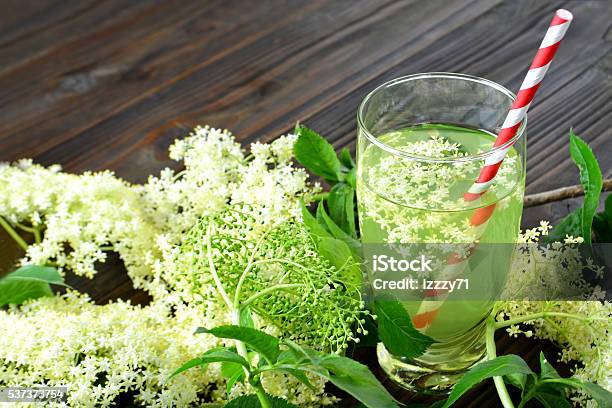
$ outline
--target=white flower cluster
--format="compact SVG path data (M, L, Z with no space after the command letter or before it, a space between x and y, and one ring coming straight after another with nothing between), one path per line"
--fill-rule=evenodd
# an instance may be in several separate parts
M258 208L259 221L263 224L300 218L299 199L307 200L316 189L308 185L306 171L292 167L291 160L295 135L284 136L267 145L254 143L247 157L228 131L205 127L196 129L189 137L175 142L170 149L172 158L183 161L185 168L180 173L167 169L144 185L130 185L107 172L76 175L62 173L57 165L46 169L26 160L10 165L0 165L0 216L11 228L31 233L33 241L20 264L46 264L89 277L96 273L96 263L105 261L107 251L115 251L120 255L135 286L146 289L153 297L152 303L144 308L122 302L98 306L85 297L73 294L35 300L22 307L0 311L0 386L63 385L70 387L69 406L109 406L131 401L147 406L197 406L226 399L224 380L217 365L210 365L206 371L191 370L168 382L169 375L184 363L219 343L210 336L193 336L197 326L212 327L230 322L222 304L209 302L204 311L200 305L185 304L174 288L166 284L174 272L164 258L201 216L218 212L229 204L244 203ZM277 376L263 379L268 392L307 406L319 406L334 402L324 391L322 381L315 382L316 390L308 389L289 376ZM264 319L258 319L263 329L274 330Z
M68 269L79 275L91 278L95 273L95 263L106 260L105 249L112 249L120 254L136 286L141 286L142 279L149 271L140 260L151 252L151 239L156 233L144 217L139 194L125 182L116 178L111 172L87 173L79 176L60 172L58 165L47 168L32 164L31 160L22 160L14 166L0 167L0 216L13 225L34 234L35 242L28 247L22 263L39 265L52 263L61 270Z
M194 328L200 323L201 315L198 309L183 308L172 314L167 305L157 302L145 307L137 307L124 302L113 303L101 306L93 304L88 298L71 293L63 297L42 298L21 308L0 313L0 324L3 334L0 339L0 385L30 386L35 385L68 386L70 406L111 406L122 395L147 406L184 406L204 398L212 400L223 395L213 390L223 386L218 367L212 367L205 371L193 370L171 381L167 381L172 372L190 359L217 345L213 339L193 336Z
M548 314L542 319L535 319L527 322L523 325L513 325L508 327L507 332L514 337L523 334L527 337L532 337L550 340L560 347L560 361L576 363L573 375L586 381L595 382L612 392L612 332L609 327L612 316L612 303L603 299L605 294L599 288L590 288L589 294L601 299L572 301L557 300L551 301L509 301L499 302L496 307L498 314L496 318L500 321L544 312ZM581 243L583 238L566 237L564 244L554 243L543 249L533 245L539 241L540 237L547 235L550 228L548 222L541 222L540 226L522 233L519 241L530 246L519 248L522 256L515 256L508 281L520 284L522 290L531 286L540 287L543 280L553 285L556 281L560 286L551 288L553 292L567 293L569 281L577 293L587 292L588 285L581 274L585 268L596 275L602 273L602 269L589 262L585 265L572 246L567 244ZM581 405L592 405L584 395L577 395L574 400Z

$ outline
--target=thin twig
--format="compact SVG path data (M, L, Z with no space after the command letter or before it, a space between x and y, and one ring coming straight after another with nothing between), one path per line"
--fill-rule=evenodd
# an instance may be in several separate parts
M523 205L525 208L544 204L584 195L584 188L580 185L575 185L573 186L565 187L540 193L528 195L524 197ZM612 191L612 179L604 179L602 190L603 192Z

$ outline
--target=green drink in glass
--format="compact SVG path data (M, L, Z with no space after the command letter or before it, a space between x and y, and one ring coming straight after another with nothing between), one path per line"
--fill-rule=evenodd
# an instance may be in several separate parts
M465 201L463 196L477 177L486 159L497 151L492 148L496 135L513 100L514 95L498 84L479 78L449 73L430 73L398 78L380 86L365 98L358 111L358 167L357 184L359 219L366 262L370 256L381 249L415 245L421 253L432 246L471 244L487 245L515 243L519 231L525 175L525 121L514 139L492 187L477 201ZM413 359L390 354L382 343L378 347L379 362L390 377L405 387L421 391L446 392L460 375L480 360L484 354L484 323L491 311L493 299L457 295L447 298L443 296L430 304L418 291L419 296L402 298L401 304L413 319L419 319L424 310L436 309L425 326L418 323L414 325L436 341L423 355ZM483 263L475 270L463 270L462 274L471 276L476 286L507 267L508 262L489 254L498 265ZM471 221L474 214L491 209L487 222L476 228Z

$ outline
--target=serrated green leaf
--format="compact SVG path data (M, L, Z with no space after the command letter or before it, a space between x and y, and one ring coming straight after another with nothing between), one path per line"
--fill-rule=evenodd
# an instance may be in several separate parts
M539 358L540 360L540 378L543 379L557 378L561 378L560 376L554 367L547 361L545 356L543 352L540 352Z
M232 325L220 326L211 329L201 328L196 329L196 333L205 333L213 335L219 338L237 340L243 342L250 348L258 353L271 364L275 363L280 352L278 339L264 332L251 328Z
M64 282L63 278L56 268L45 266L29 265L20 268L12 272L0 279L0 307L9 304L21 304L28 300L53 295L50 284L62 286L67 286Z
M576 378L560 378L558 379L553 379L547 380L547 384L555 383L567 385L574 388L579 389L588 394L597 402L599 408L612 408L612 393L611 393L597 384L582 381Z
M435 340L417 330L413 325L410 317L401 303L395 300L379 299L375 301L375 309L378 320L378 336L390 353L397 356L408 358L414 358L423 354L429 346L435 342Z
M346 357L331 354L322 357L319 364L324 370L318 370L319 373L339 388L349 393L355 398L368 407L373 408L398 407L396 401L370 371L368 367L356 361Z
M224 408L261 408L261 405L257 396L253 394L249 395L245 395L232 400L227 403ZM267 395L268 399L271 405L271 408L299 408L289 403L284 399Z
M355 190L347 184L343 183L337 183L330 191L329 198L327 200L330 212L330 216L334 223L340 227L345 233L353 238L356 238L354 200Z
M305 205L303 201L301 201L302 216L303 222L306 227L311 234L318 237L332 237L331 233L313 216Z
M596 213L603 183L601 170L594 154L586 142L574 134L573 130L570 130L570 155L580 171L580 181L584 188L585 194L581 214L581 234L587 244L591 243L591 233L593 218Z
M527 382L528 376L524 374L516 373L512 373L505 376L504 375L504 380L505 382L514 386L522 390L524 390Z
M318 365L320 360L320 354L315 351L305 347L303 347L296 343L288 339L284 339L283 341L285 345L289 348L289 351L293 353L296 359L301 362L305 360L309 361L313 364Z
M335 238L327 237L321 237L317 245L317 250L319 254L330 262L335 267L340 271L341 280L346 283L351 283L355 285L360 285L362 281L362 273L358 263L354 259L353 254L348 246L345 242Z
M313 173L331 182L335 182L342 181L343 175L341 172L341 164L337 157L333 146L316 132L302 125L297 125L295 130L298 138L294 146L294 153L297 161Z
M346 175L346 183L353 188L356 189L356 167L350 169L348 173Z
M537 400L542 404L544 408L569 408L573 406L571 404L564 395L560 395L559 393L555 392L549 392L545 390L540 390L532 397Z
M291 375L297 379L302 383L312 390L317 392L317 388L313 385L305 374L305 373L299 370L300 369L288 368L279 368L279 371L284 372Z
M339 388L349 393L355 398L371 408L397 407L396 402L366 366L349 358L332 354L328 354L324 355L314 350L301 346L296 343L289 340L284 340L290 351L299 362L300 367L309 366L309 371L314 372L330 381Z
M529 374L533 374L532 370L528 366L523 359L515 355L506 355L490 360L486 361L477 365L468 371L459 381L454 387L443 407L448 408L462 396L466 392L474 386L486 379L498 376L503 376L515 373Z
M254 328L254 321L253 321L250 307L247 306L240 309L239 322L240 320L240 326L251 328Z
M342 164L349 170L354 168L355 167L355 163L352 157L349 149L345 147L346 148L342 148L339 157Z
M247 361L236 353L227 349L216 349L210 350L201 357L193 359L184 364L169 377L170 380L177 375L189 369L199 366L204 366L210 363L219 362L228 362L235 363L248 368L249 366Z
M245 375L244 371L242 367L238 365L236 365L237 369L234 371L228 376L226 376L227 380L226 385L226 392L229 398L229 396L233 387L235 383L239 381L245 377Z
M331 233L332 236L343 241L350 247L353 254L357 255L361 248L360 242L349 235L345 232L330 218L322 204L319 204L317 211L317 219L320 223L324 224Z

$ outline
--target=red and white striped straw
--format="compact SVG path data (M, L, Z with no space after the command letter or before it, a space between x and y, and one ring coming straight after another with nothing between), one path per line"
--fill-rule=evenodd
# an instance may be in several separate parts
M553 58L573 18L572 14L568 10L558 9L554 16L516 97L506 117L501 130L496 139L493 147L499 147L509 142L516 134L521 124L545 74L549 68ZM490 188L506 154L511 147L509 145L488 157L476 181L464 195L465 200L472 201L478 198Z
M572 14L568 10L558 9L555 14L517 95L511 107L493 146L498 147L506 144L516 135L539 86L550 65L555 54L573 18ZM490 188L506 154L512 146L512 143L487 158L479 176L476 181L464 195L465 201L472 201L481 197ZM437 300L424 300L421 304L418 311L412 318L414 326L419 329L424 329L431 324L436 317L440 308L448 296L447 292L427 291L424 297ZM470 220L470 227L476 230L476 236L480 236L484 230L497 205L493 204L477 209ZM460 258L454 254L448 259L446 270L456 276L467 266L467 262L473 251L469 251L467 258Z

